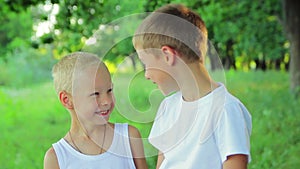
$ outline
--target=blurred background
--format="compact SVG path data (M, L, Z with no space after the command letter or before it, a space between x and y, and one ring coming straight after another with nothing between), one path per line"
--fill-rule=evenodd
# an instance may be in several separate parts
M42 168L44 154L48 148L68 131L70 123L69 114L59 103L52 86L51 69L54 63L67 54L76 51L88 51L98 54L105 62L111 71L114 82L118 87L115 92L117 100L117 107L111 118L111 122L127 122L137 127L141 132L143 137L147 138L152 124L152 120L142 123L132 120L119 110L134 111L146 114L153 119L160 101L164 98L157 90L155 86L143 78L143 67L139 62L131 42L132 36L136 27L146 12L150 12L165 4L172 3L182 3L201 15L207 26L210 43L214 48L207 53L217 53L222 64L215 64L214 58L210 58L208 66L212 74L221 70L225 74L221 79L232 93L242 100L251 113L253 120L253 131L251 139L252 162L248 165L250 169L273 168L295 169L300 166L299 156L300 152L300 68L299 20L300 14L299 1L295 0L141 0L137 1L123 0L1 0L0 5L0 108L0 169ZM145 147L148 155L147 162L150 168L155 168L156 159L154 155L157 151L145 141Z

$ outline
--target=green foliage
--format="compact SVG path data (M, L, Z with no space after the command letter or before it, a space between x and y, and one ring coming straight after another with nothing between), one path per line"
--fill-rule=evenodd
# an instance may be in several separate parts
M0 4L0 21L2 25L1 24L0 31L0 58L4 58L7 52L11 52L17 48L23 47L29 47L30 45L30 39L33 31L32 29L32 25L33 23L31 14L29 10L20 11L19 13L14 12L10 11L9 6L8 6L1 1Z
M22 87L36 83L42 82L50 79L51 75L51 68L55 61L52 56L49 49L41 48L40 50L36 50L29 48L24 47L7 54L6 57L8 59L0 59L0 85L3 85L17 87Z
M42 0L26 0L28 1L20 0L6 0L1 3L4 3L9 7L9 11L10 10L17 13L21 12L25 10L29 7L33 5L39 4L38 3Z
M206 22L209 31L210 37L224 62L229 58L238 59L246 64L248 68L252 59L258 62L264 62L267 60L273 62L278 59L282 59L287 52L287 49L283 47L285 42L287 41L283 34L283 30L280 21L281 9L280 2L275 0L261 1L252 1L248 0L236 2L232 0L230 1L212 1L205 3L205 5L196 9L202 16ZM267 67L271 69L272 64L268 64ZM233 62L233 67L235 67L235 62Z
M35 0L26 2L18 1L14 3L10 1L0 3L2 16L1 14L0 20L4 23L11 20L12 21L0 28L0 41L5 47L0 48L0 52L5 53L7 48L9 49L26 44L30 43L33 22L35 24L56 18L53 26L49 32L40 37L33 36L33 46L37 48L39 44L52 43L59 54L63 54L84 49L86 40L92 36L98 34L101 26L105 26L105 30L100 34L106 36L109 43L112 42L112 53L104 57L116 64L120 63L114 57L123 57L133 52L131 41L126 39L120 39L116 34L123 34L129 31L133 32L135 23L129 18L128 23L120 26L116 22L114 26L109 23L132 14L152 11L163 5L170 3L183 3L195 11L201 14L205 21L209 32L209 38L213 43L217 50L226 68L232 68L246 70L251 68L272 69L287 69L289 63L285 61L288 52L287 41L283 34L283 30L281 24L280 26L282 9L280 1L275 0L259 1L254 1L246 0L242 1L226 0L211 1L205 0L201 1L159 0L149 1L145 0L137 1L126 1L112 0L108 1L100 0L101 1L71 0L67 1L61 0L52 0L47 1ZM59 5L59 11L57 15L51 16L51 12L54 4ZM50 11L43 10L44 5L53 6ZM118 30L111 31L111 29L119 26ZM102 43L100 47L108 46ZM28 16L33 15L33 20ZM11 43L13 45L6 46ZM5 32L8 32L7 37ZM29 22L22 22L24 20Z
M253 130L251 138L251 145L252 161L249 166L248 169L267 168L279 168L292 169L297 168L300 164L298 158L300 151L300 119L299 109L300 99L297 100L291 95L287 91L289 87L287 73L271 71L265 72L240 72L230 71L226 73L226 84L230 92L237 96L247 107L252 114L253 126ZM51 83L44 84L20 89L14 89L6 87L0 87L0 130L2 131L0 137L0 148L3 153L0 158L1 168L7 169L22 168L30 168L34 169L42 168L44 153L52 144L60 139L69 130L70 120L68 112L62 107L58 100ZM134 105L142 110L148 109L149 105L148 99L149 93L154 86L145 81L139 73L129 89L130 96ZM147 137L151 127L151 123L143 124L130 121L119 114L119 110L116 109L112 116L111 121L116 122L128 122L136 127L140 130L143 137ZM125 86L133 75L121 75L118 83ZM148 164L151 169L155 167L156 156L147 159ZM118 104L127 104L121 101L125 96L120 95L115 99L119 100ZM155 152L154 148L145 143L145 148L149 151ZM148 92L142 88L147 85ZM122 93L128 88L124 87Z
M59 1L60 11L56 18L57 18L57 22L55 25L55 30L60 30L63 34L54 35L56 41L57 41L61 44L56 46L61 47L60 51L74 51L79 50L83 47L82 40L87 39L92 36L95 31L97 31L100 25L104 25L127 15L137 12L142 12L143 1L121 1L117 0L103 1L89 1L81 0L79 1ZM117 41L112 37L110 38L114 41ZM70 48L70 46L74 46L74 48ZM80 44L82 45L75 45ZM117 52L120 53L121 51ZM107 28L110 29L110 27Z

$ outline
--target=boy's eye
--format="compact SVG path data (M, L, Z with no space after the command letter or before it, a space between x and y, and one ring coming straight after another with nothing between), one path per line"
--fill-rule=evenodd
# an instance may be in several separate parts
M90 95L91 96L99 96L101 94L99 92L95 92Z
M113 88L110 88L110 90L109 88L107 92L110 93L113 91Z

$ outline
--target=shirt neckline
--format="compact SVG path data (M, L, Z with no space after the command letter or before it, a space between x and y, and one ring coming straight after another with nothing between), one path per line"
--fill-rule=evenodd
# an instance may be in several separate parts
M68 151L73 152L71 153L79 157L84 158L95 159L104 158L111 154L112 153L108 153L113 149L114 146L115 148L116 140L116 132L117 134L116 130L117 124L115 124L114 133L112 142L110 146L107 150L106 152L100 154L94 155L90 155L81 153L72 147L64 138L61 139L62 143L68 150Z
M223 91L225 87L224 84L220 83L219 84L218 82L219 86L206 95L200 98L193 101L188 101L184 100L181 92L179 92L180 94L180 99L182 104L187 105L192 105L197 104L204 103L211 100L212 97L216 97L220 92L221 94L221 91Z

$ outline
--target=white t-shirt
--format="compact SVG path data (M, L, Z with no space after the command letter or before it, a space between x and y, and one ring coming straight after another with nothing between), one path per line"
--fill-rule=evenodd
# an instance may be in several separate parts
M228 92L222 83L220 86L212 92L196 101L191 102L187 102L182 99L182 94L178 92L168 97L163 100L158 111L149 136L149 142L164 154L165 159L161 165L160 169L221 169L223 163L229 155L238 154L243 154L247 155L250 162L250 136L252 127L251 122L251 116L243 104Z
M55 152L57 156L60 169L114 169L118 168L135 169L134 161L133 160L129 141L128 130L128 124L115 124L114 137L111 145L109 149L105 153L97 155L86 155L81 153L77 151L63 139L54 144L53 145Z

